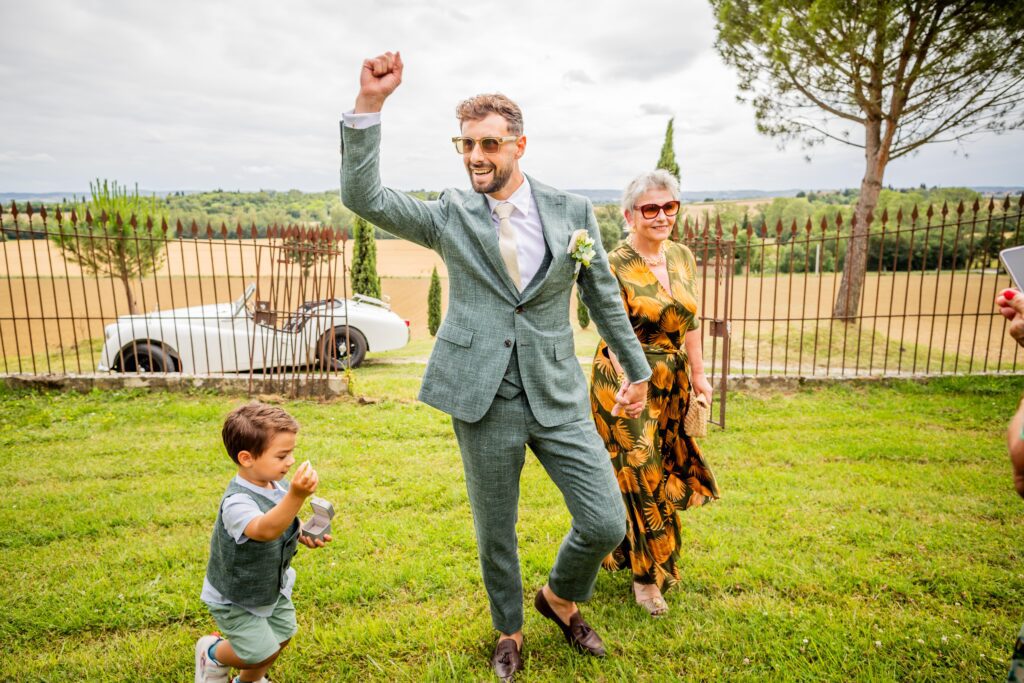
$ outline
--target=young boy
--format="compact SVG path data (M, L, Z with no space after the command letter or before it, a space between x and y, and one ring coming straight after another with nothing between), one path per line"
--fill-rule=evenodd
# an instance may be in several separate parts
M303 503L317 489L318 475L306 461L298 467L289 485L281 483L295 461L293 454L299 424L283 409L254 402L233 410L226 418L221 435L228 453L238 467L237 475L231 480L222 499L211 539L209 561L201 597L209 608L223 636L209 635L199 638L195 650L195 683L228 683L230 666L240 670L236 682L266 681L265 673L297 630L294 606L290 598L296 575L290 564L300 542L311 548L322 547L331 536L315 541L300 533L301 527L297 515Z

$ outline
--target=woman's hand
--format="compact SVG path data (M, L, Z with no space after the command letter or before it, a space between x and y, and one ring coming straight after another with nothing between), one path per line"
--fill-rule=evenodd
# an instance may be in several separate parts
M700 373L694 373L691 379L691 384L693 389L696 394L702 394L710 405L713 391L711 384L707 379L703 372Z
M995 302L1002 315L1010 321L1008 330L1010 335L1019 345L1024 346L1024 296L1016 289L1005 289L997 297Z

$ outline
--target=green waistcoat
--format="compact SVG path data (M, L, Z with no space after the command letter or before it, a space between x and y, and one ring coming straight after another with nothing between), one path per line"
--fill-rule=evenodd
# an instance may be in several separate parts
M300 527L299 518L295 518L287 529L277 539L261 542L250 539L240 545L229 535L222 521L223 502L231 495L241 493L251 497L264 515L275 506L275 502L242 486L232 479L222 498L210 544L210 553L206 576L211 585L232 603L247 607L259 607L276 603L288 569L297 549Z

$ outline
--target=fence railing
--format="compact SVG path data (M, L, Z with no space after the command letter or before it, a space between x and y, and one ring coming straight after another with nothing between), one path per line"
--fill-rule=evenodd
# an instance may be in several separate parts
M276 391L292 393L304 378L322 378L344 366L353 341L331 337L345 311L332 302L345 298L344 230L314 226L272 226L262 238L253 226L140 224L131 218L50 213L10 205L0 212L0 372L37 374L161 370L245 373L255 382L279 381ZM998 291L1012 283L996 257L1001 248L1023 242L1024 196L939 206L912 207L881 215L867 238L867 269L857 317L843 321L831 316L852 231L842 215L763 226L723 226L718 218L681 222L679 238L691 246L700 264L705 353L715 374L823 377L933 375L1021 371L1018 346L1007 340L1006 325L992 303ZM173 354L153 342L174 336Z
M346 329L344 230L323 226L273 225L259 238L255 227L228 226L138 223L135 217L78 215L18 208L14 203L0 210L0 372L8 374L171 373L187 375L247 377L250 391L298 394L345 367L353 341L337 335Z
M852 231L840 214L818 220L780 222L759 231L753 227L723 226L719 219L709 217L693 223L684 217L677 237L686 243L703 240L706 255L695 249L699 264L705 258L716 259L725 243L732 243L734 276L727 317L730 325L729 367L732 374L815 377L935 375L1019 371L1019 348L1006 336L1006 323L993 306L996 293L1013 284L998 259L998 250L1024 241L1021 231L1024 195L975 202L971 205L911 207L891 215L885 210L867 237L867 269L857 317L843 321L832 316Z

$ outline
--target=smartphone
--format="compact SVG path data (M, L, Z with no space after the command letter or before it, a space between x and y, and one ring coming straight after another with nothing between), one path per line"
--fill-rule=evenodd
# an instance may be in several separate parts
M1024 258L1024 245L1002 249L999 254L999 258L1007 272L1011 277L1017 289L1024 292Z

